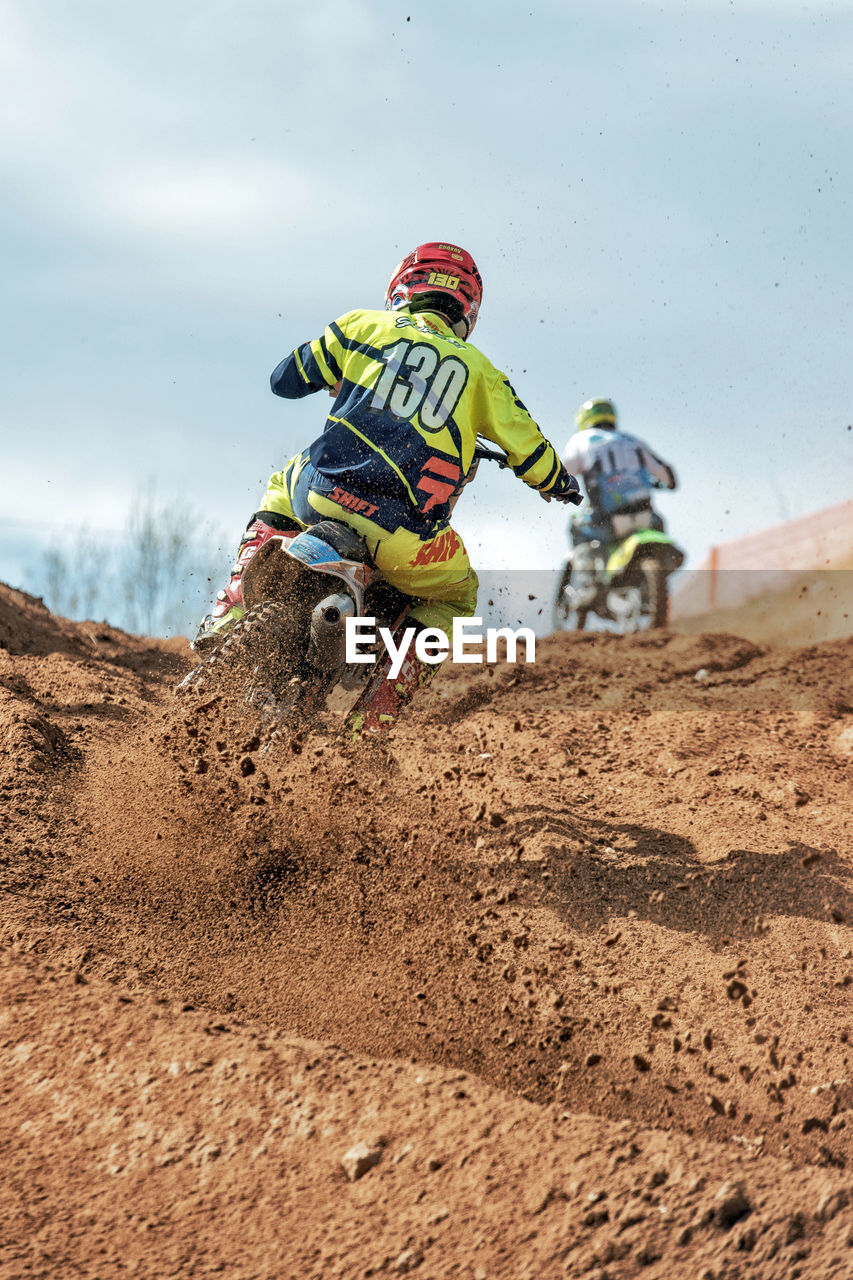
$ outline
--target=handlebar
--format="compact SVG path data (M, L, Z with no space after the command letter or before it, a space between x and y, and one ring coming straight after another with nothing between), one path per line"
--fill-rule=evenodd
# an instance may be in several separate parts
M479 436L474 451L474 466L470 474L469 479L473 478L476 466L481 460L495 461L502 470L511 466L505 453L489 448L481 444ZM557 496L550 492L540 492L540 496L549 503L554 499L559 502L564 502L576 505L581 504L582 498L581 493L568 494Z
M504 469L509 466L508 459L504 453L487 448L478 443L475 448L473 457L477 460L487 460L496 462L500 468Z

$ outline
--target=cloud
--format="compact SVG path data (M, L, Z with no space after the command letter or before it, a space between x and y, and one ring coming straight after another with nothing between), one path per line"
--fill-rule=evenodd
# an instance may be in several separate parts
M209 237L250 235L279 226L291 230L309 219L316 211L315 189L309 177L291 168L260 159L224 155L193 162L176 159L159 159L112 168L104 174L100 186L103 214L109 221L117 217L121 223L169 238L184 239L188 234Z
M447 236L471 247L487 279L479 340L559 447L584 396L605 391L687 475L681 526L696 527L719 508L718 477L726 454L750 474L761 450L783 459L793 448L778 431L780 421L824 421L850 400L850 363L842 347L849 328L850 95L848 6L799 0L610 0L580 8L554 0L469 6L439 0L413 11L368 0L321 0L303 7L272 0L152 0L142 8L101 0L0 0L0 240L7 258L3 277L14 317L6 343L8 422L15 452L33 459L31 472L15 474L14 511L38 494L66 518L115 519L103 495L127 499L141 475L176 476L239 530L266 474L322 428L323 403L273 404L267 373L285 351L349 307L378 302L393 263L421 240ZM566 512L548 507L514 481L487 473L457 517L476 564L557 564L564 554ZM819 451L795 486L811 507L843 484L833 455ZM43 421L62 424L68 443L45 436Z

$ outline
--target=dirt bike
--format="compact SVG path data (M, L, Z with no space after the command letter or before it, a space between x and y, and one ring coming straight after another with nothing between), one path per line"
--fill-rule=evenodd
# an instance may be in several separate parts
M554 602L553 627L555 631L583 630L588 627L624 634L666 626L669 606L669 577L683 563L684 553L662 529L659 517L648 506L638 511L613 513L609 519L610 537L580 541L574 545L563 568Z
M393 588L373 565L365 541L346 524L326 518L304 530L296 524L268 539L247 564L242 575L243 617L231 627L219 646L181 681L175 693L181 697L222 684L239 691L244 701L281 723L306 724L322 714L333 691L341 692L351 720L371 698L384 673L378 664L346 662L346 619L374 617L376 635L383 626L396 634L417 601ZM507 467L507 457L478 444L465 486L472 481L482 460L489 459Z

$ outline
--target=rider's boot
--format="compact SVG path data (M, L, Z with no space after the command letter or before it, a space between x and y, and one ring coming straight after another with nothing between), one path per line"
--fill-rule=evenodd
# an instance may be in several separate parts
M246 566L260 548L280 530L261 518L265 513L257 513L241 538L235 563L232 567L229 584L217 593L216 602L212 611L202 619L195 637L191 643L191 648L196 652L205 653L216 647L245 612L242 593L242 576Z
M392 662L391 656L387 651L377 662L369 683L350 714L347 725L349 736L356 740L364 734L375 735L387 732L396 722L400 713L409 702L416 691L429 683L438 671L440 663L427 663L418 658L415 651L416 634L412 639L398 674L394 679L388 678ZM395 645L399 645L404 627L413 625L413 619L406 619L395 632ZM418 624L414 622L417 634Z

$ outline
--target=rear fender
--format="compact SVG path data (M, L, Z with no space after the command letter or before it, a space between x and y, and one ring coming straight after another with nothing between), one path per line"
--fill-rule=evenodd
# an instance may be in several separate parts
M667 572L672 572L683 563L684 555L667 534L654 529L642 529L634 532L614 548L607 561L607 572L611 578L624 573L639 559L656 559Z
M305 533L297 534L286 533L272 537L263 544L245 567L242 577L243 603L247 609L268 599L285 601L293 598L298 581L308 571L330 576L343 582L352 595L359 614L362 610L365 586L377 573L371 566L341 558L340 553L318 538Z
M281 547L285 554L303 568L339 579L348 587L355 601L357 616L362 614L365 588L378 572L371 565L340 557L340 552L324 540L308 531L299 534Z

